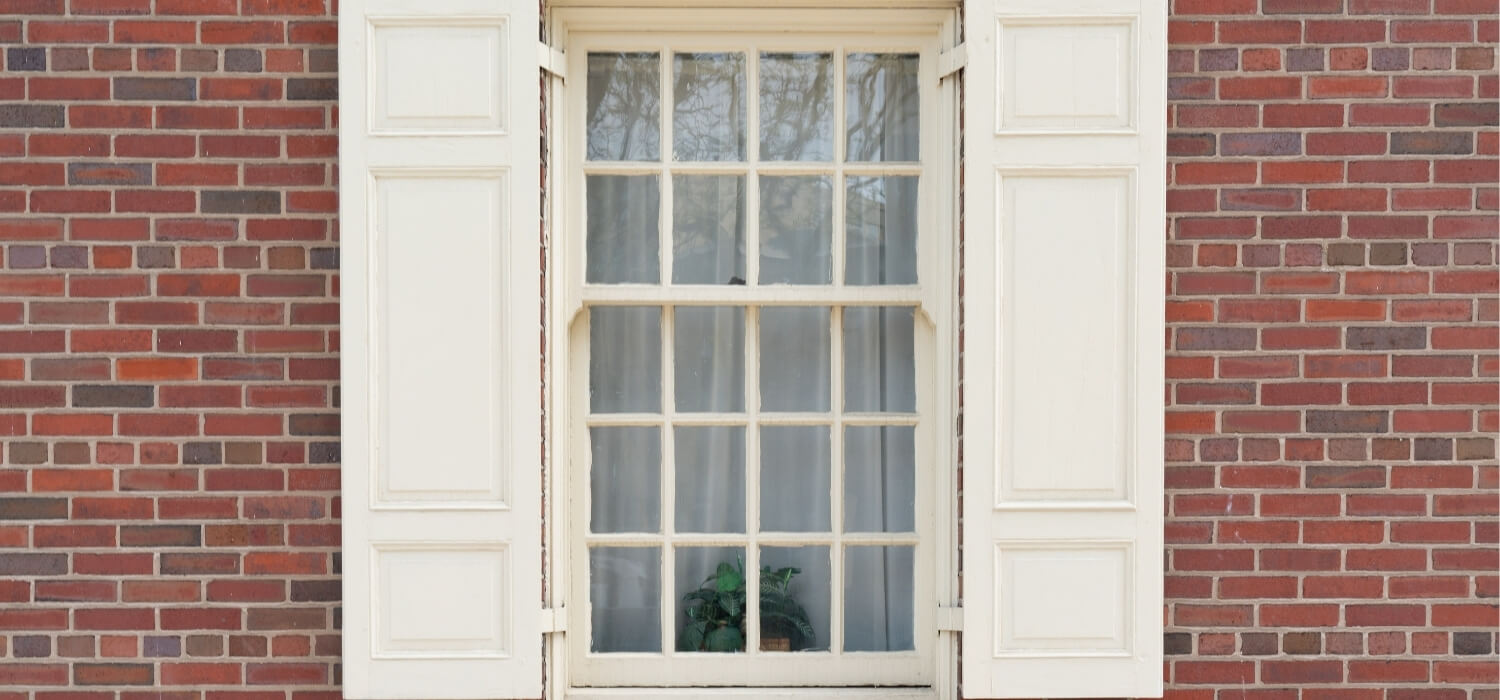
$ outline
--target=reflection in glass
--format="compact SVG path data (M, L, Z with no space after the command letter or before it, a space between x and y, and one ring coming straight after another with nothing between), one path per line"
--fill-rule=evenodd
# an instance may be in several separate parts
M745 61L743 53L679 53L673 55L674 85L673 155L676 161L739 161L745 159Z
M851 412L915 412L914 311L911 307L851 307L844 311L843 338L845 359L844 408Z
M661 652L660 598L661 594L661 553L658 547L629 548L623 547L598 547L589 549L589 570L591 617L591 652Z
M762 582L762 598L760 602L760 648L765 651L801 651L828 650L830 637L831 581L830 547L826 546L803 546L799 547L762 547L760 564L770 568L772 575ZM783 586L776 572L791 566L799 570Z
M760 125L760 159L768 161L831 161L833 156L833 136L832 132L834 79L831 54L803 53L762 53L759 67L760 93L759 113Z
M914 428L910 426L846 426L845 431L844 456L844 531L849 532L915 532L915 461Z
M617 307L594 307L590 309L590 382L591 410L596 413L644 412L659 412L661 405L661 358L660 307Z
M660 197L658 177L654 175L638 176L591 175L586 177L587 200L586 253L586 283L645 283L654 284L659 282L659 219Z
M745 284L745 176L693 176L675 175L673 179L673 259L672 282L676 284Z
M854 285L915 284L917 280L917 244L918 180L917 176L887 176L865 177L849 176L846 181L846 284Z
M727 584L735 576L743 576L745 553L744 547L677 547L675 551L676 650L681 651L696 651L730 653L743 652L746 636L742 627L747 619L744 610L748 596L742 577L739 589L721 592L717 575L721 564L729 564L736 573L725 579ZM720 593L727 593L739 607L732 613L719 604Z
M831 380L830 375L830 309L826 307L767 307L760 310L760 373L761 411L804 411L825 412L830 409Z
M588 55L587 98L587 156L588 160L651 161L660 159L660 58L656 53L592 53Z
M919 123L918 57L914 55L886 54L848 54L846 80L846 107L847 161L916 161L920 160L918 131Z
M661 446L659 429L655 427L594 427L589 430L592 458L590 467L591 503L590 531L597 533L619 533L624 532L655 533L660 531L660 488Z
M760 530L765 531L796 532L830 532L830 469L831 455L830 428L826 426L766 426L761 429L760 502Z
M831 279L832 211L833 192L831 177L825 176L763 176L759 177L760 193L760 284L829 284Z
M674 516L675 530L679 532L718 533L745 533L745 491L746 429L742 426L675 426L675 440L676 500Z
M678 307L676 311L674 348L676 409L680 412L736 412L744 410L745 339L744 307Z
M846 548L844 579L844 651L897 651L913 649L913 604L914 546L851 546Z

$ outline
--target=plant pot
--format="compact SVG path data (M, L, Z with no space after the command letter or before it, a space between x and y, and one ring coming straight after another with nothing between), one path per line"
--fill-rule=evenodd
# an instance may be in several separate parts
M760 651L791 651L791 641L789 637L762 637L760 641Z

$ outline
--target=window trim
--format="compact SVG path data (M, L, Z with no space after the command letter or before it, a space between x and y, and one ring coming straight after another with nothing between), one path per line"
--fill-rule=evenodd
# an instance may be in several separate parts
M629 10L567 7L553 7L548 24L559 46L574 50L576 35L684 32L729 27L746 34L788 26L823 26L866 36L930 34L923 77L937 83L923 94L923 200L950 204L931 207L922 225L932 233L919 240L919 279L923 280L917 327L920 345L930 347L930 357L918 360L918 379L942 388L921 400L928 444L918 454L935 465L925 486L932 511L923 542L931 550L926 562L936 570L926 587L929 598L915 600L919 630L936 627L936 605L956 606L958 586L956 441L958 343L957 238L958 93L953 80L938 75L939 53L955 43L958 14L950 10L892 9L720 9L690 11L638 8ZM546 594L553 608L568 607L566 626L587 625L583 603L566 604L574 586L571 489L568 466L582 450L568 437L586 429L578 422L580 391L569 378L587 375L587 330L582 281L582 231L574 213L581 204L553 195L547 205L547 358L547 452L545 548L548 552ZM568 56L569 85L554 77L550 85L548 118L548 192L580 192L581 172L573 167L575 127L559 118L574 111L569 100L582 100L583 50ZM957 645L955 632L939 630L923 677L931 683L923 687L889 691L891 698L957 697ZM548 697L591 697L596 689L574 687L569 646L562 635L548 635ZM614 687L597 691L602 696L765 695L774 689ZM683 290L698 294L695 303L712 304L719 288L657 289L663 302L680 304ZM775 304L775 297L807 303L806 291L765 288L764 301ZM861 298L812 303L879 304L881 289L853 291ZM869 685L821 690L831 695L872 696ZM591 305L602 300L597 287L590 290ZM791 696L806 697L807 689L797 688ZM630 299L640 299L639 290L629 291ZM652 46L666 45L670 40L664 37Z

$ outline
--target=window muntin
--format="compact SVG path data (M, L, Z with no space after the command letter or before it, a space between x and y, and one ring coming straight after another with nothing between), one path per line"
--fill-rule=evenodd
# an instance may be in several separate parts
M916 602L929 600L931 547L930 511L929 461L918 457L932 442L919 405L917 374L929 371L933 334L918 321L919 192L922 185L919 70L931 54L919 47L867 51L832 41L787 49L752 45L587 51L589 113L581 128L586 158L578 165L586 195L582 299L588 321L589 362L574 371L590 442L589 506L575 523L575 548L588 563L589 579L573 588L590 602L588 647L576 667L583 685L725 685L921 683L932 644L916 631L932 624ZM792 653L756 625L755 585L750 586L744 651L729 654L680 650L684 595L724 561L801 569L792 587L815 633ZM589 668L646 669L656 660L685 659L659 673L590 673ZM638 116L609 114L609 106L629 104L657 117L654 127ZM638 511L627 529L602 514L622 510ZM864 651L887 658L874 673ZM846 108L849 97L869 103Z

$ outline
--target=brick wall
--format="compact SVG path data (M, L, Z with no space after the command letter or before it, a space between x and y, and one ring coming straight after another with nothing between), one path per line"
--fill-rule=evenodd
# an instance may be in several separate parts
M166 690L172 700L312 700L337 693L338 505L334 18L319 0L0 0L0 403L0 700L141 700ZM1268 700L1339 690L1347 698L1495 698L1496 418L1496 0L1177 0L1172 35L1171 341L1168 396L1169 683L1174 697L1231 698L1248 685Z
M1184 697L1236 696L1245 684L1268 689L1266 698L1297 698L1296 687L1343 688L1341 698L1494 698L1497 577L1496 358L1497 111L1496 0L1176 0L1170 34L1170 190L1167 494L1169 679Z
M335 136L335 20L320 0L0 0L0 249L0 442L0 698L135 698L158 689L240 688L256 699L332 692L338 655L338 472Z

